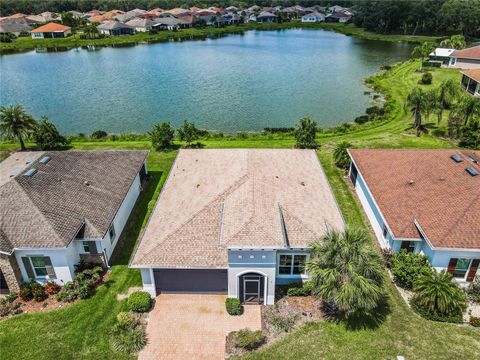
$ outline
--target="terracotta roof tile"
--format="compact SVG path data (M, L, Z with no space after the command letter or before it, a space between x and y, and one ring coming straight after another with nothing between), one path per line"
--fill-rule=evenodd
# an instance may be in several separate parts
M449 56L455 58L460 58L471 59L480 60L480 45L461 50L456 51Z
M480 69L469 69L471 70L466 70L462 72L464 74L470 78L476 80L474 81L480 82Z
M469 157L480 159L480 151L440 150L389 150L353 149L349 151L353 159L393 233L395 238L420 238L419 231L415 225L416 220L434 248L453 248L480 249L480 176L471 176L465 169L470 166L480 172L480 166L471 161ZM464 160L458 164L452 160L451 156L457 154Z

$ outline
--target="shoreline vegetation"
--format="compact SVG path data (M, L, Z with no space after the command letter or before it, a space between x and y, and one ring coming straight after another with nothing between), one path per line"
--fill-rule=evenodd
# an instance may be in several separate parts
M330 30L349 36L354 36L368 40L399 42L419 43L437 41L443 39L443 37L433 36L421 36L386 34L380 34L368 31L352 24L334 23L303 23L297 19L293 21L278 23L248 23L223 27L214 27L181 29L177 31L162 31L155 34L141 33L137 33L133 35L111 36L103 38L91 39L81 39L78 33L65 38L45 39L33 39L30 37L19 37L15 41L8 43L0 43L0 54L7 54L19 51L39 48L52 49L68 49L77 47L94 46L122 46L170 41L176 41L200 39L204 39L213 36L220 36L230 34L240 34L246 31L255 30L317 29Z

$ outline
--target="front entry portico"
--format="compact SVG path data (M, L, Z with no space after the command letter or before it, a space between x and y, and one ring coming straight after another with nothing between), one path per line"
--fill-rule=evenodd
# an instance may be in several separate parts
M243 304L263 304L265 300L265 276L254 272L250 272L239 277L239 298Z

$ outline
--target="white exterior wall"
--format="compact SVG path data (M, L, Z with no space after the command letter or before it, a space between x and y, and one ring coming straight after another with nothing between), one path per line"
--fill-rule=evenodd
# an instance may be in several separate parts
M67 248L59 249L43 249L21 250L15 250L14 254L21 271L23 279L26 283L29 279L26 269L21 258L27 256L49 256L56 276L55 282L62 285L69 281L72 281L74 276L74 266L79 260L76 244L73 241ZM50 280L46 276L45 281ZM42 281L44 279L37 279L38 281Z
M142 280L143 287L143 291L148 292L152 298L155 298L157 294L156 293L153 271L151 268L140 268Z
M112 244L110 237L108 230L103 240L97 243L97 247L99 252L103 251L107 257L107 261L109 260L128 219L131 212L141 191L141 186L139 174L137 174L123 202L114 218L113 222L115 233L115 238Z
M467 59L457 58L450 58L450 60L449 67L463 69L480 69L480 60Z

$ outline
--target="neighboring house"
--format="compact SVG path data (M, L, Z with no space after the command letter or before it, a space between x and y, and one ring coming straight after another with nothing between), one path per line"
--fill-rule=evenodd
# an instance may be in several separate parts
M450 56L450 60L449 67L464 69L480 69L480 45L473 47L453 52Z
M103 34L108 35L114 36L125 35L130 35L134 34L135 30L132 26L113 20L109 20L97 26L98 31Z
M301 21L305 23L308 22L314 22L312 23L319 22L324 22L325 20L325 14L324 14L317 12L313 12L303 16L302 17Z
M351 20L351 16L341 12L334 12L336 13L329 14L326 16L325 21L328 22L332 22L345 23Z
M307 279L305 265L309 258L309 246L332 229L343 231L345 224L315 150L283 149L219 149L197 150L180 150L156 205L132 258L130 267L141 269L144 290L155 296L160 293L224 293L231 297L236 297L245 303L273 304L275 299L275 286Z
M255 21L261 23L269 23L276 22L277 20L277 16L270 12L263 11L258 15L254 15L250 16L250 20L253 21Z
M140 32L146 32L152 29L153 25L157 23L149 19L143 18L134 18L126 23L126 25L133 27L135 31Z
M461 82L462 86L466 91L472 95L479 96L480 96L480 69L472 69L470 70L465 70L462 74L462 78Z
M429 54L429 61L432 62L438 62L442 64L443 65L448 65L450 61L450 57L452 53L456 51L456 49L448 48L436 48L433 52Z
M15 153L0 163L0 267L1 283L7 284L10 291L18 291L20 285L32 278L40 282L51 281L64 284L74 278L74 265L83 259L107 266L111 256L141 189L142 181L146 177L145 151L48 151L46 152L23 152Z
M162 17L153 19L154 24L153 27L154 29L163 30L176 30L183 26L183 21L179 19L172 16L167 16L169 17Z
M0 34L5 34L10 33L16 35L14 36L18 36L22 33L29 32L31 29L31 27L27 22L23 21L12 20L6 21L8 20L3 20L0 24Z
M51 22L44 25L34 29L30 31L32 39L55 38L64 38L71 34L71 27L66 26L58 23Z
M445 270L451 273L463 285L473 280L477 272L480 261L480 157L480 151L448 150L393 150L349 149L351 161L349 175L381 247L391 249L396 252L402 250L425 254L437 271Z

